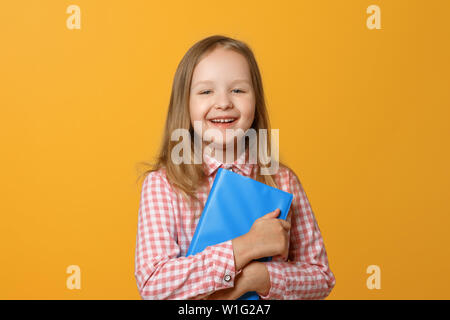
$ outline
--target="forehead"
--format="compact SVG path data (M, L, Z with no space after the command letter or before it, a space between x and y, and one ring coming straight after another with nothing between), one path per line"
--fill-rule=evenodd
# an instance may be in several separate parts
M249 66L245 57L241 54L233 50L220 48L216 48L211 52L203 57L197 65L194 70L192 78L192 87L202 84L224 83L241 82L250 84L251 80Z

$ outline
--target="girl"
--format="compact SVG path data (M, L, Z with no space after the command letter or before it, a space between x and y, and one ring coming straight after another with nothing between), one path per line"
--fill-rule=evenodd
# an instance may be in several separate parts
M252 51L245 43L228 37L216 35L203 39L190 48L181 61L175 74L160 154L152 168L148 171L143 183L139 210L135 262L135 276L142 299L236 299L248 291L256 291L262 299L322 299L328 296L335 284L335 278L329 267L327 255L319 228L306 195L298 178L292 170L277 161L277 155L272 155L270 138L263 148L271 160L269 164L258 157L256 161L249 161L250 147L241 152L234 150L232 161L223 161L216 151L209 154L205 150L228 150L242 137L225 135L226 129L255 130L259 139L260 129L270 130L260 73ZM256 220L249 232L242 236L207 248L197 255L185 256L219 166L293 194L293 200L287 220L277 219L279 209ZM192 138L190 145L191 160L197 156L195 138L200 138L203 152L200 162L176 164L173 160L173 150L178 141L172 141L171 136L174 130L185 128ZM272 165L275 160L280 166L275 174L261 174L261 169ZM274 256L271 262L254 261L265 256ZM214 133L206 137L207 130Z

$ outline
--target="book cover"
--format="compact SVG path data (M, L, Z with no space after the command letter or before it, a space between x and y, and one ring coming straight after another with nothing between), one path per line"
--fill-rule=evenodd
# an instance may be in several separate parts
M230 170L219 168L209 194L202 213L192 239L186 256L192 255L203 251L206 247L227 241L243 235L249 231L255 220L279 208L280 210L279 219L286 219L293 198L292 194L270 186L234 172ZM255 292L248 292L239 298L239 300L258 300L260 296ZM260 259L260 261L270 261L270 257Z

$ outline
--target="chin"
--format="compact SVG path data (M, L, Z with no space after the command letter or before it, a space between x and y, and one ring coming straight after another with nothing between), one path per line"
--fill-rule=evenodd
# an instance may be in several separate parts
M207 145L213 148L217 148L221 149L227 147L225 146L230 145L234 142L232 140L228 142L226 141L221 140L223 139L219 139L212 142L206 142Z

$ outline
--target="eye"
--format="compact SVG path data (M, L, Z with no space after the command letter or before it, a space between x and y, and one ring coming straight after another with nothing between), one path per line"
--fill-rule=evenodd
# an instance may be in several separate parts
M239 89L235 89L232 91L238 91L240 92L236 92L238 93L241 92L239 93L243 93L245 92Z
M208 92L211 92L211 90L206 90L202 92L199 94L204 94Z

